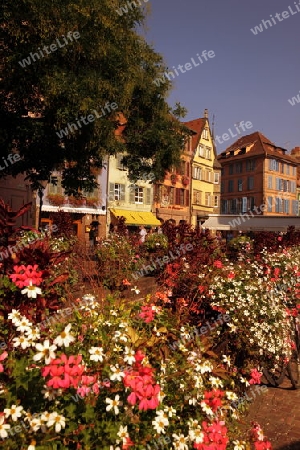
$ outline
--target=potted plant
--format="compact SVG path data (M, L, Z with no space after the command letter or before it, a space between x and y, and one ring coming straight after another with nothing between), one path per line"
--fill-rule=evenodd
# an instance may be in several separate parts
M186 186L189 184L189 178L185 175L182 176L182 180L181 180L183 185Z
M176 184L177 180L177 174L171 174L170 178L172 183L172 184Z
M78 198L73 196L70 196L69 199L69 203L74 206L77 207L84 206L86 202L86 199L82 198Z
M96 207L98 203L98 198L96 197L88 197L84 200L86 200L86 205L92 207Z
M48 200L51 205L59 206L64 204L65 203L65 199L64 195L60 194L48 194L47 196Z

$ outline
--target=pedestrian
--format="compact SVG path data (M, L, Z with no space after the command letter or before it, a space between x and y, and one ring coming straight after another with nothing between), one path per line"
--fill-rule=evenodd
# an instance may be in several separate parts
M139 243L142 244L145 242L145 237L146 239L147 232L144 226L142 224L139 228L140 231L139 232L140 240L139 238Z
M91 250L92 249L95 247L96 241L96 229L95 225L90 225L89 238L89 242Z

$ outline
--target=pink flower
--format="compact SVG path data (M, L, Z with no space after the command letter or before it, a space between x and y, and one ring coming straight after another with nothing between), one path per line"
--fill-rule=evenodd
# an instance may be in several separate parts
M217 268L222 268L223 266L223 265L222 261L218 260L216 260L215 262L214 260L213 266Z
M152 309L152 306L142 306L142 311L138 316L142 318L142 320L143 318L145 323L149 323L153 321L155 317L156 312Z
M7 352L3 352L0 356L0 361L2 361L7 358L8 354ZM0 373L3 372L4 372L4 368L2 364L0 364Z
M251 369L250 375L251 373L251 379L249 381L250 384L260 384L261 382L262 373L260 372L255 368L256 369Z
M230 272L228 275L229 280L230 279L234 279L235 277L235 276L234 272Z

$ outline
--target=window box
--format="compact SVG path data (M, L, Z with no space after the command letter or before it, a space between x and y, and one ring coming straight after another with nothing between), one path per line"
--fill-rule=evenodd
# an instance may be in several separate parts
M176 174L171 174L170 179L171 179L171 183L174 184L176 184L177 180L178 180L178 178Z
M65 203L65 199L64 195L56 194L48 194L47 197L50 204L56 206L60 206L64 204Z
M186 176L182 176L182 180L181 180L183 185L185 186L189 185L189 178Z

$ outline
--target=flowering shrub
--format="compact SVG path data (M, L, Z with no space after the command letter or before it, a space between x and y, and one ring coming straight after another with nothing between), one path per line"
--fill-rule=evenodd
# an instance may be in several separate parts
M112 297L108 298L102 309L91 295L87 303L82 304L71 322L57 323L46 329L40 329L15 309L9 313L7 325L9 329L6 352L0 356L1 363L0 370L0 436L2 440L2 448L11 450L28 449L33 450L96 449L100 448L104 450L153 448L162 439L171 445L167 448L205 450L211 448L231 450L236 449L238 411L231 404L237 397L233 390L242 381L230 379L225 365L210 351L211 345L209 339L191 338L192 330L188 325L178 330L178 318L146 300L146 304L135 303L130 306L119 302L117 309ZM174 339L180 342L176 351L170 351L170 344ZM240 449L250 448L244 441L240 441Z
M103 282L104 286L110 289L120 289L124 286L121 280L129 278L131 273L139 268L142 263L138 250L138 248L131 243L128 237L115 233L114 233L107 238L100 240L99 245L96 250L96 254L100 280Z

